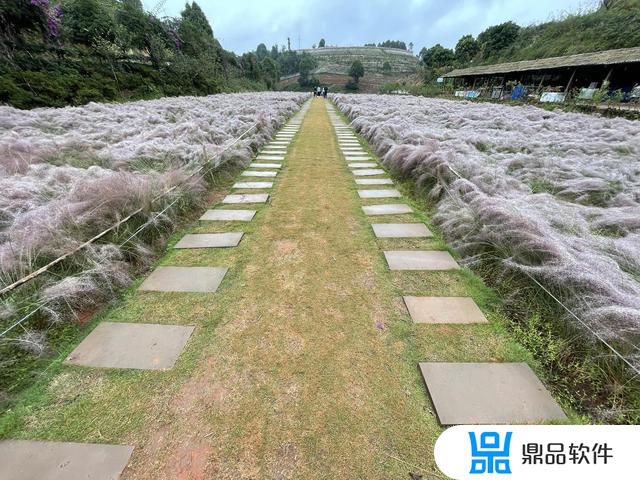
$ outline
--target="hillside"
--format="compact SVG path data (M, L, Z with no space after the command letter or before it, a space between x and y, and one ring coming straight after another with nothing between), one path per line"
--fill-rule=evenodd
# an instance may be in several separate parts
M384 74L383 66L387 61L391 68L390 74L408 74L415 73L418 67L419 59L409 52L397 49L377 47L325 47L321 48L296 50L298 54L309 53L316 61L318 66L313 72L317 74L339 74L348 75L349 68L354 61L360 60L365 67L365 75L372 74Z

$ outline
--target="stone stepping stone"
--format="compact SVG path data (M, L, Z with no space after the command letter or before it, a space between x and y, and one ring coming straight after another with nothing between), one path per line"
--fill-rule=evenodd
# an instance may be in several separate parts
M363 206L362 208L366 216L367 215L390 215L411 213L412 209L408 205L402 204L382 204L380 205L375 205Z
M412 319L415 323L442 324L462 324L487 323L487 319L471 297L426 297L404 296L403 298Z
M256 157L257 160L277 160L282 161L286 158L285 157L280 155L269 155L261 154Z
M386 173L384 170L380 169L356 169L351 172L356 176L370 176L381 175Z
M278 172L270 171L254 171L249 170L242 172L241 176L250 177L276 177Z
M280 149L264 149L259 152L259 155L270 155L285 156L287 152L286 150Z
M264 203L268 202L269 194L235 194L227 195L222 201L222 203L227 204L239 204L260 203Z
M8 440L0 442L0 478L18 480L111 480L119 478L128 463L134 447L120 445L70 443L18 440Z
M187 267L165 266L156 268L143 283L139 288L140 291L177 292L215 292L218 288L227 272L229 268L219 267Z
M264 189L273 187L273 182L236 182L232 188L237 189Z
M372 224L373 231L377 238L420 238L431 237L432 233L427 229L426 225L419 223L390 223L386 224Z
M379 189L381 190L374 189L369 190L358 190L359 197L363 199L380 198L399 198L402 196L400 192L394 189Z
M238 245L244 234L243 232L231 232L229 233L199 234L187 234L176 244L174 248L179 249L208 248L234 247Z
M460 267L447 251L428 251L411 250L407 251L385 251L384 254L388 263L390 270L446 270L459 269Z
M515 424L530 423L566 419L565 414L534 373L526 363L419 363L420 369L441 424L446 425Z
M339 141L339 145L341 148L346 147L361 147L361 145L359 142L355 141L350 141L342 142L344 141Z
M350 163L349 162L348 167L353 169L360 168L374 168L378 166L378 164L374 162L356 162L354 163Z
M288 141L276 140L271 142L267 145L273 145L271 146L278 145L283 146L287 146L291 143Z
M364 151L360 152L354 152L344 152L345 155L347 159L350 158L363 159L359 157L370 157L370 154Z
M393 183L394 182L390 179L386 178L382 179L356 179L356 184L361 185L392 185Z
M255 162L251 164L250 163L249 167L254 168L274 168L278 169L281 168L282 164L276 163L263 163Z
M340 147L342 151L346 151L350 152L355 151L359 151L365 153L361 146L357 145L359 146L342 146Z
M256 213L254 210L240 210L220 209L215 210L207 210L199 220L204 221L240 221L247 222L252 220Z
M66 359L64 363L89 367L123 369L160 370L167 370L173 368L184 347L194 330L194 326L101 322Z

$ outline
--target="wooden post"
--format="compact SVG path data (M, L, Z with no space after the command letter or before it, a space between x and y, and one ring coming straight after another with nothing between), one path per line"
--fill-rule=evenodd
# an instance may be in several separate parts
M608 84L610 81L613 71L613 67L611 67L606 76L601 86L602 87L608 86Z
M569 81L564 91L565 94L567 94L570 90L573 84L577 70L578 69L574 69Z
M471 90L475 90L476 80L477 82L477 77L474 77L473 85L472 86Z
M541 78L541 79L540 83L538 87L538 91L541 91L543 86L544 81L546 77L546 76L544 73Z

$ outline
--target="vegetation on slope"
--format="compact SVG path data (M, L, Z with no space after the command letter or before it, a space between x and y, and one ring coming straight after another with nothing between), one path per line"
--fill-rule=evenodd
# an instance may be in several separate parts
M0 0L0 102L20 108L51 106L80 105L93 101L106 101L159 98L163 96L215 94L223 91L262 90L272 87L277 80L277 72L270 63L258 64L253 53L240 57L223 49L215 37L206 17L196 2L187 3L179 18L159 18L144 10L140 0L61 0L55 3L45 0Z

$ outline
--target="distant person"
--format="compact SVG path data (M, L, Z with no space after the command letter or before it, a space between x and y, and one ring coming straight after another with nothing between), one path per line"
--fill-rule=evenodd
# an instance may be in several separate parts
M317 87L316 88L316 95L319 96L321 95L321 87L319 86Z
M325 86L323 89L323 96L326 100L328 92L328 87Z

